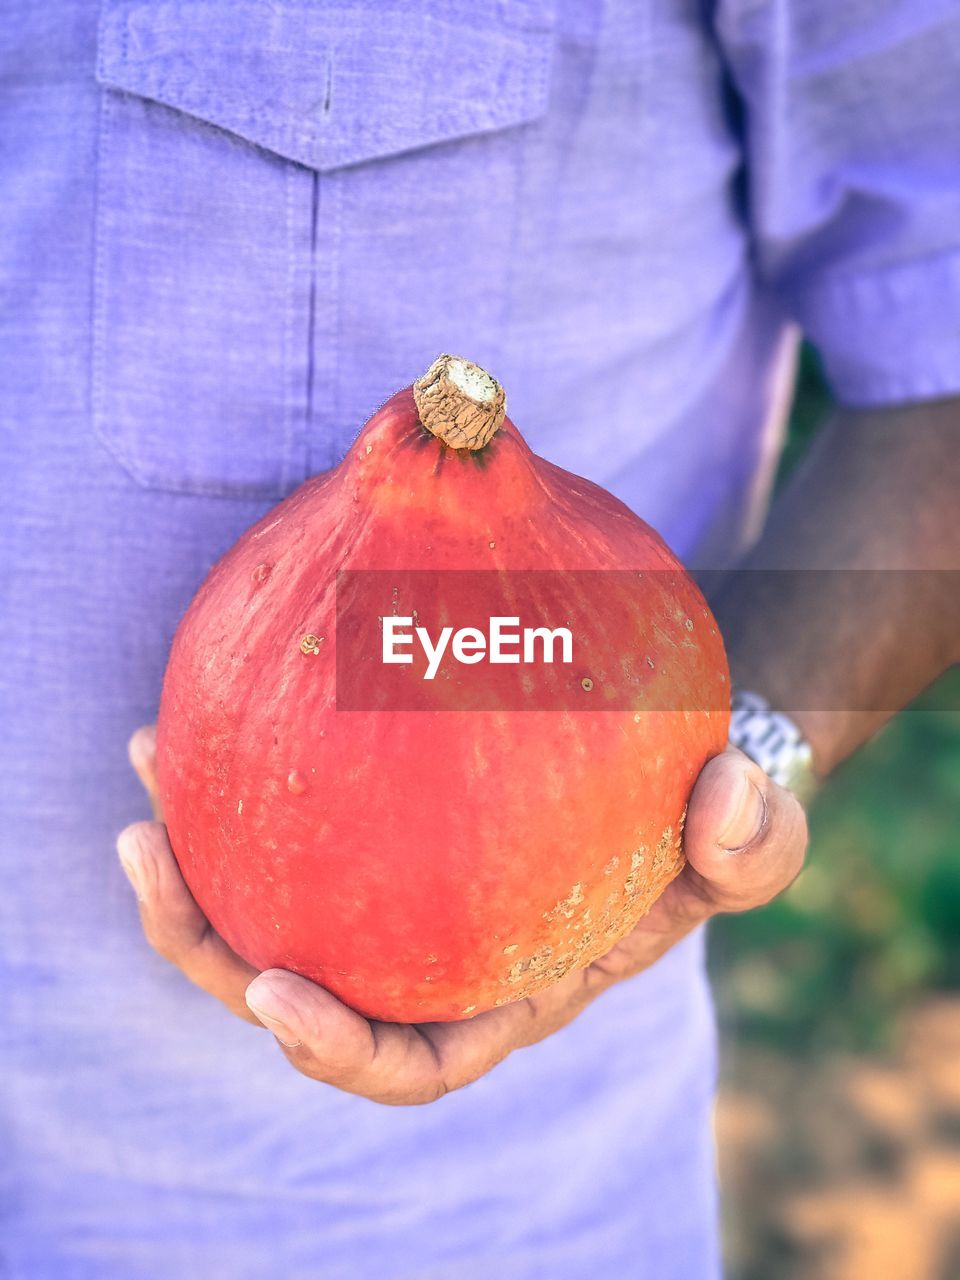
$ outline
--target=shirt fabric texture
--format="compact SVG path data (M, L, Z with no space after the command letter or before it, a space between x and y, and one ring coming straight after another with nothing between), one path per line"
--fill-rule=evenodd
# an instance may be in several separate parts
M706 1280L720 1272L711 1131L716 1042L700 932L598 1000L570 1026L432 1106L389 1109L300 1078L266 1034L236 1020L150 951L112 845L119 827L147 814L124 750L131 730L152 719L175 624L211 564L253 521L310 474L336 463L369 413L447 350L490 368L508 389L510 413L537 452L608 487L653 524L688 563L725 566L758 534L779 449L798 326L818 345L837 397L864 406L960 391L960 22L955 4L928 0L606 0L330 0L322 5L244 0L14 0L0 28L0 390L2 549L0 991L0 1276L10 1280L255 1280L275 1276L389 1280Z

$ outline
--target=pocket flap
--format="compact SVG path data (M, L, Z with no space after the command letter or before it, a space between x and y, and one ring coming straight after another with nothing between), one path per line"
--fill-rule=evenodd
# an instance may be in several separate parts
M545 109L552 42L552 0L435 0L433 4L394 0L284 5L260 0L105 0L101 22L97 76L101 84L162 103L227 130L287 158L323 171L532 120Z

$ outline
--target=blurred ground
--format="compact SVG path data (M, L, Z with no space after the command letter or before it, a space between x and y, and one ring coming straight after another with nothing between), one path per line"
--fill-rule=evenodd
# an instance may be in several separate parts
M730 1054L716 1115L724 1205L728 1280L956 1280L960 1275L960 997L929 999L903 1016L896 1051L884 1054L837 1053L806 1061L776 1049L744 1045Z
M811 852L807 869L788 893L762 911L716 921L711 936L711 960L723 1040L722 1085L716 1113L729 1280L960 1280L960 712L960 678L955 668L836 773L811 810ZM806 354L785 466L788 472L816 427L826 400L810 353Z

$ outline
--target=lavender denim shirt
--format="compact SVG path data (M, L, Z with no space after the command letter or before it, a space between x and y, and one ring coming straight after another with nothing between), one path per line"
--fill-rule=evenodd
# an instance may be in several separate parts
M447 349L485 364L507 385L512 413L538 452L611 488L660 529L681 555L702 564L727 564L757 532L768 496L798 326L819 345L837 396L864 405L960 391L960 22L955 4L930 0L421 0L278 2L263 0L14 0L0 25L0 542L2 562L0 857L0 1275L7 1280L259 1280L280 1275L328 1280L705 1280L719 1271L710 1117L715 1039L699 934L542 1044L517 1053L477 1083L426 1108L388 1109L296 1076L266 1035L232 1018L149 950L112 848L117 829L145 812L124 752L129 731L154 716L165 657L177 619L211 563L247 525L310 473L336 463L367 414Z

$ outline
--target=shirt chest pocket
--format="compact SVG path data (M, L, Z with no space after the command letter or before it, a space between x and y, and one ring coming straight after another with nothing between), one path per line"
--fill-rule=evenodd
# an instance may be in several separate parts
M531 121L545 111L552 40L552 0L475 0L268 4L259 0L105 0L100 29L97 74L102 90L99 144L92 386L93 424L99 440L134 479L145 487L179 492L256 498L281 496L302 480L307 472L311 310L319 304L310 255L317 214L316 175L374 162L399 163L408 152Z

